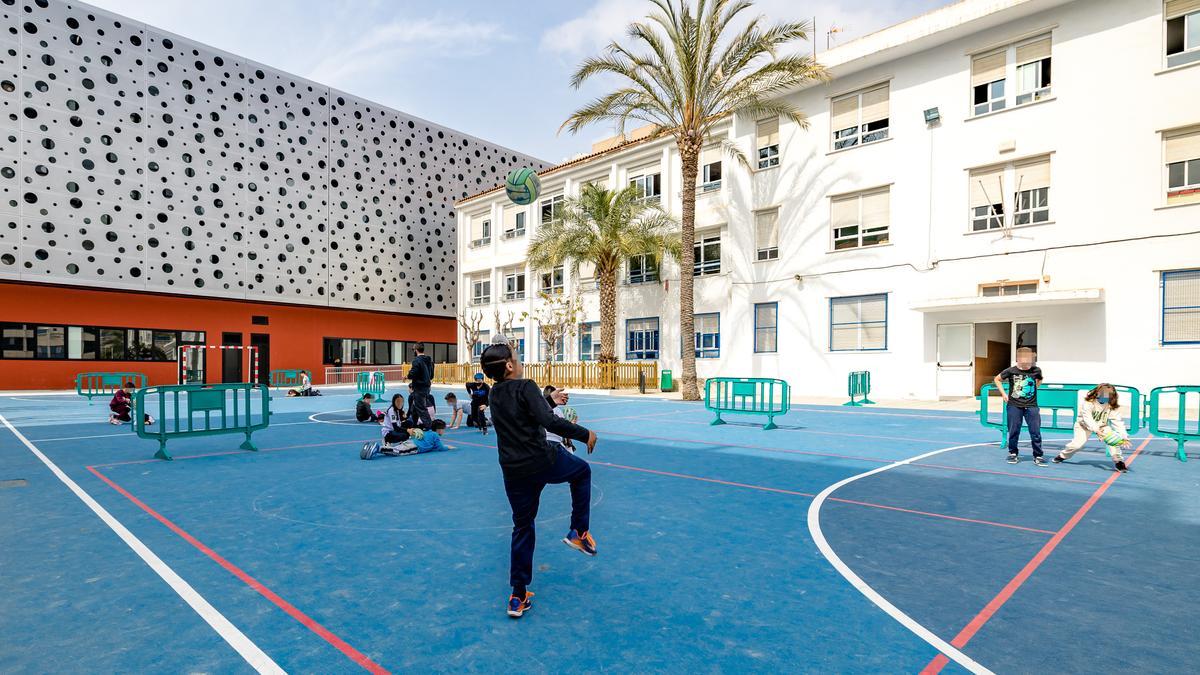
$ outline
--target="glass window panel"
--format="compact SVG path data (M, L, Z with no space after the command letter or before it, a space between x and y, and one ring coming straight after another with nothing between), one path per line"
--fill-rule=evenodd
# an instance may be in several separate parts
M173 331L154 331L152 337L151 360L160 361L172 361L176 360L177 350L177 334Z
M35 345L33 327L23 324L8 323L0 325L2 332L2 354L4 358L33 358Z
M66 329L62 327L55 327L39 326L36 330L36 358L45 359L67 359L66 340Z

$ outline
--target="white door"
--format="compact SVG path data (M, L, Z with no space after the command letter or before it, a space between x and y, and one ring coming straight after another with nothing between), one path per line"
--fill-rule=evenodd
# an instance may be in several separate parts
M937 391L939 399L969 397L974 395L974 335L973 324L963 323L961 324L938 324L937 329Z

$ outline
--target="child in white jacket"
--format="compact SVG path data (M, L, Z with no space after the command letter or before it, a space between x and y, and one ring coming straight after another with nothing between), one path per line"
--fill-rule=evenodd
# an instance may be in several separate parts
M1111 384L1101 383L1087 393L1078 413L1073 438L1068 444L1054 459L1054 463L1061 463L1071 458L1086 442L1093 433L1100 439L1113 431L1124 437L1128 435L1119 413L1119 394ZM1108 446L1117 471L1123 472L1128 471L1123 459L1122 449L1130 447L1131 443L1126 439L1120 446Z

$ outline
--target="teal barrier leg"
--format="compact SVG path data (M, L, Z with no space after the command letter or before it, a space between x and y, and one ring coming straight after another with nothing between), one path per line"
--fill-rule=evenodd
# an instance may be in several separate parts
M258 451L257 447L253 443L251 439L251 432L246 432L246 439L240 446L239 444L239 449L250 451Z
M856 401L854 397L855 396L851 395L851 400L841 405L850 406L857 407L862 405L862 402Z
M1005 447L1007 444L1007 430L1001 428L1000 433L1000 441L998 445L1000 447Z
M770 430L777 429L777 425L774 422L774 416L770 415L768 417L768 423L762 428L765 430Z
M727 423L721 419L721 415L720 411L716 411L716 417L710 424L710 426L722 425Z
M875 404L875 402L870 400L868 397L869 394L864 394L864 396L862 402L863 405L871 404Z
M1177 440L1177 459L1182 462L1187 462L1187 456L1185 450L1185 440L1181 438Z
M155 458L169 461L173 459L171 455L167 452L166 447L166 440L160 438L159 441L160 446L158 451L154 455Z

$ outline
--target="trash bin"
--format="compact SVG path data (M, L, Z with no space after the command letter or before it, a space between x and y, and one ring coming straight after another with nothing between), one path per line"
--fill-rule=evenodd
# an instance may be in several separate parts
M661 372L660 390L664 392L672 391L674 390L673 377L673 372L664 368Z

